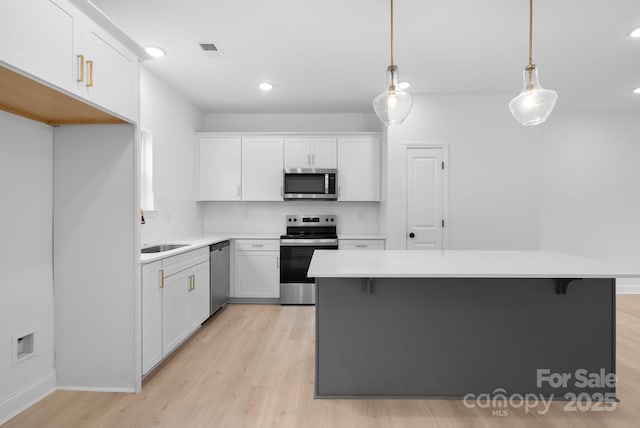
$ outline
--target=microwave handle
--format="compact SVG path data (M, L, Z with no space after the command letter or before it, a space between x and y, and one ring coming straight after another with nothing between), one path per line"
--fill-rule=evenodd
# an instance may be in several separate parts
M324 173L325 179L325 189L324 193L327 194L329 193L329 175L327 172L325 175Z

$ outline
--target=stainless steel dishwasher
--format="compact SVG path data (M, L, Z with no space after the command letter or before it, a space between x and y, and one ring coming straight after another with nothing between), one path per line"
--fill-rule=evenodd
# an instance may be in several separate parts
M229 301L230 291L230 252L229 241L224 241L210 246L210 315L212 315L221 308Z

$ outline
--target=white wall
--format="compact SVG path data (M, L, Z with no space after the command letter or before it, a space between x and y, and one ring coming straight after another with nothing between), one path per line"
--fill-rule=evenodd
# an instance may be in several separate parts
M387 248L399 249L404 232L400 226L405 211L402 191L406 168L403 145L409 143L448 144L449 206L449 249L537 249L539 245L540 223L540 128L525 128L512 119L507 107L509 96L497 95L419 95L414 98L414 104L410 115L402 125L388 128L387 151L383 153L386 181L381 210L382 228L387 234Z
M222 132L352 132L361 131L380 132L382 127L375 114L346 113L341 114L226 114L213 113L205 115L204 127L201 131Z
M135 125L67 125L55 128L54 157L54 207L55 337L57 381L60 388L117 391L133 391L140 379L135 376L136 366L135 332L136 326L135 294L139 279L139 249L137 245L137 222L135 175Z
M158 216L146 215L146 224L142 226L142 242L147 243L168 240L172 238L200 233L202 221L199 214L198 206L195 200L195 156L194 133L202 128L204 116L202 112L171 87L143 66L141 70L141 127L151 130L153 137L153 153L155 208L158 212Z
M2 275L0 282L0 424L26 406L55 388L55 376L53 354L53 327L54 313L52 266L52 210L53 188L53 128L48 126L0 111L0 197L1 201L0 218L0 271ZM36 356L13 366L12 359L14 337L35 331L36 337Z
M209 233L226 233L230 232L243 233L266 233L280 235L285 233L285 216L289 214L297 215L314 214L334 214L338 216L338 233L365 233L376 234L378 230L379 216L379 203L371 202L347 202L290 201L286 202L203 202L204 232Z
M542 248L628 264L640 271L640 151L640 114L563 114L559 113L550 118L543 131L542 194Z

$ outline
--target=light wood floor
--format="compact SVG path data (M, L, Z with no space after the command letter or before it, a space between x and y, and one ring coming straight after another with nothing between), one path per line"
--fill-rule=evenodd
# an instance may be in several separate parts
M58 391L8 422L5 427L303 427L547 427L606 427L619 428L640 426L640 296L618 296L617 339L618 406L614 412L564 412L562 402L554 402L548 414L525 413L523 409L510 409L507 417L492 416L491 409L467 409L461 401L419 400L314 400L314 307L285 307L266 305L230 305L211 320L151 378L147 380L141 394L95 393Z

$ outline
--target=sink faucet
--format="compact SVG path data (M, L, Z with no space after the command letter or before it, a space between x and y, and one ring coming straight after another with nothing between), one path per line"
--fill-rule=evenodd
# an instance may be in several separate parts
M142 208L140 210L141 221L140 219L140 224L144 224L147 222L145 221L144 212Z

